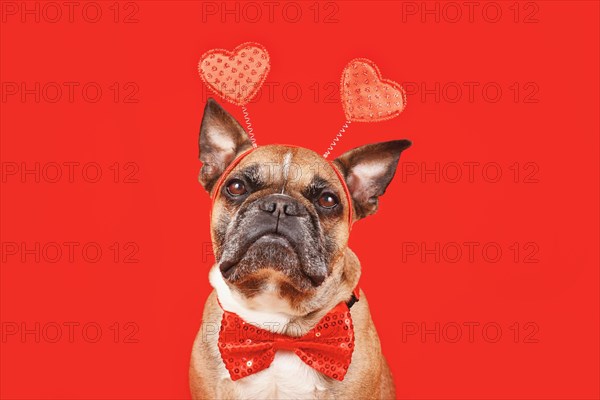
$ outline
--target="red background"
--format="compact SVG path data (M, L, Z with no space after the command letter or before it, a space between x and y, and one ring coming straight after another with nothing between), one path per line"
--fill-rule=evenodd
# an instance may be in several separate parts
M283 3L278 3L270 22L267 7L260 1L262 18L242 3L200 2L142 2L117 4L117 23L113 2L97 2L103 15L97 24L85 21L79 5L70 23L66 7L56 23L54 10L40 8L40 21L23 12L21 2L3 2L1 37L1 155L3 166L98 162L103 174L99 183L88 183L77 173L72 184L64 177L56 183L3 173L1 205L3 256L1 271L1 397L8 399L187 399L189 354L210 288L206 277L212 260L207 256L209 199L198 183L197 139L206 93L196 72L198 57L209 48L232 48L245 41L258 41L269 50L273 66L267 79L274 91L249 105L259 143L291 143L323 151L344 120L339 98L330 81L337 84L343 67L353 57L374 59L385 77L404 83L409 92L407 108L399 118L375 124L354 124L339 146L344 150L370 142L409 137L415 144L403 154L399 173L382 199L379 213L355 225L350 243L364 265L361 282L394 375L399 399L595 399L599 397L598 148L599 7L597 2L497 2L483 14L483 2L470 15L461 2L461 17L444 3L380 2L297 3L283 15ZM103 251L101 262L87 263L76 250L74 263L64 256L56 263L8 254L10 243L69 243L97 243ZM123 174L137 166L136 183L114 183L110 166L117 161ZM102 98L96 103L82 99L81 87L91 81L102 87ZM71 102L66 90L55 103L51 83L78 82ZM89 344L80 331L87 322L102 327L101 340ZM12 94L12 83L47 89L36 103L35 95ZM434 168L436 163L447 168L442 176L409 174L411 168ZM47 327L38 344L34 335L9 334L14 326L34 329ZM122 263L128 241L137 244L136 263ZM480 252L484 246L503 251L500 260L493 263ZM411 245L433 250L439 244L439 263L430 253L410 255ZM421 337L421 323L431 330L440 324L439 344L433 333ZM116 82L124 95L138 89L126 102L109 88ZM468 259L464 242L477 242L472 260ZM480 163L470 181L464 163ZM115 263L109 245L118 241L121 251ZM52 323L62 326L62 336L55 344ZM64 323L78 323L71 341ZM240 108L226 103L226 108L241 120ZM496 183L489 181L498 167L503 175ZM462 166L462 178L453 183L457 165ZM223 7L240 10L239 16L223 13ZM477 83L471 99L465 82ZM116 344L110 327L120 323ZM471 341L465 324L476 323ZM498 8L503 12L497 23L490 22ZM303 12L299 22L293 23L297 7ZM493 342L497 325L503 330L497 342ZM44 3L26 2L28 8L43 7ZM440 10L439 15L423 13L424 8ZM463 335L453 343L458 325ZM521 174L514 180L514 162ZM294 88L303 90L297 102ZM455 260L457 246L464 253ZM500 86L501 98L492 99ZM495 167L483 174L485 164ZM493 326L483 335L483 325Z

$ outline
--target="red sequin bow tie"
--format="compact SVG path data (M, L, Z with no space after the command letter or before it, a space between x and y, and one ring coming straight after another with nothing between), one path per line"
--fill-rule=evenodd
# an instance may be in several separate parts
M218 347L225 365L233 381L240 379L268 368L274 359L275 352L280 349L292 351L304 362L316 370L331 378L342 381L350 364L354 347L354 335L352 319L348 305L342 302L335 307L322 318L315 327L301 337L295 337L274 333L249 324L244 321L235 313L224 311L222 319L218 342Z

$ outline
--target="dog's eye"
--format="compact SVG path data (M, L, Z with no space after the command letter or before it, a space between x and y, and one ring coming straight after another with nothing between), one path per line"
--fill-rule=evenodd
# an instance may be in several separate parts
M246 193L247 193L247 191L245 185L241 180L237 179L232 179L227 185L226 189L228 193L232 196L240 196Z
M336 206L339 202L338 198L333 194L328 192L322 193L318 200L318 204L322 207L327 208L332 208Z

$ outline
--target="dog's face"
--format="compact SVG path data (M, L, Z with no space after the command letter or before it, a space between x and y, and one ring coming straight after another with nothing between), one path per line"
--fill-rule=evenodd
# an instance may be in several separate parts
M241 126L211 98L206 105L200 135L200 158L203 163L199 180L214 198L211 223L211 233L217 268L232 292L251 308L264 308L276 303L274 311L282 311L295 315L303 315L320 307L342 284L355 285L360 274L358 265L344 262L350 228L350 207L353 207L354 221L376 212L378 200L393 177L401 151L409 146L410 142L404 140L364 146L346 153L331 164L320 155L308 149L279 145L261 146L241 159L232 169L225 171L235 158L252 147L250 140ZM346 183L352 199L347 198L344 186L334 168L337 168ZM265 303L265 297L275 301Z

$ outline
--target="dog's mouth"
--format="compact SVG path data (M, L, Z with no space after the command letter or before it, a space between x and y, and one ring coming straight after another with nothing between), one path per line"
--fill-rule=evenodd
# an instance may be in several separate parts
M232 283L242 283L251 279L256 275L262 273L266 270L273 270L279 272L289 280L291 284L299 289L305 289L320 285L325 277L308 274L302 264L299 248L289 237L278 233L269 232L257 238L250 238L240 245L234 254L224 254L219 265L220 270L224 278Z
M290 241L282 235L274 233L267 233L256 240L248 243L245 249L242 250L244 254L243 254L237 259L234 257L224 259L220 264L220 269L223 275L227 279L229 279L235 271L235 267L244 259L248 252L251 252L254 247L261 246L268 246L273 248L274 251L276 247L284 247L282 248L293 250Z

